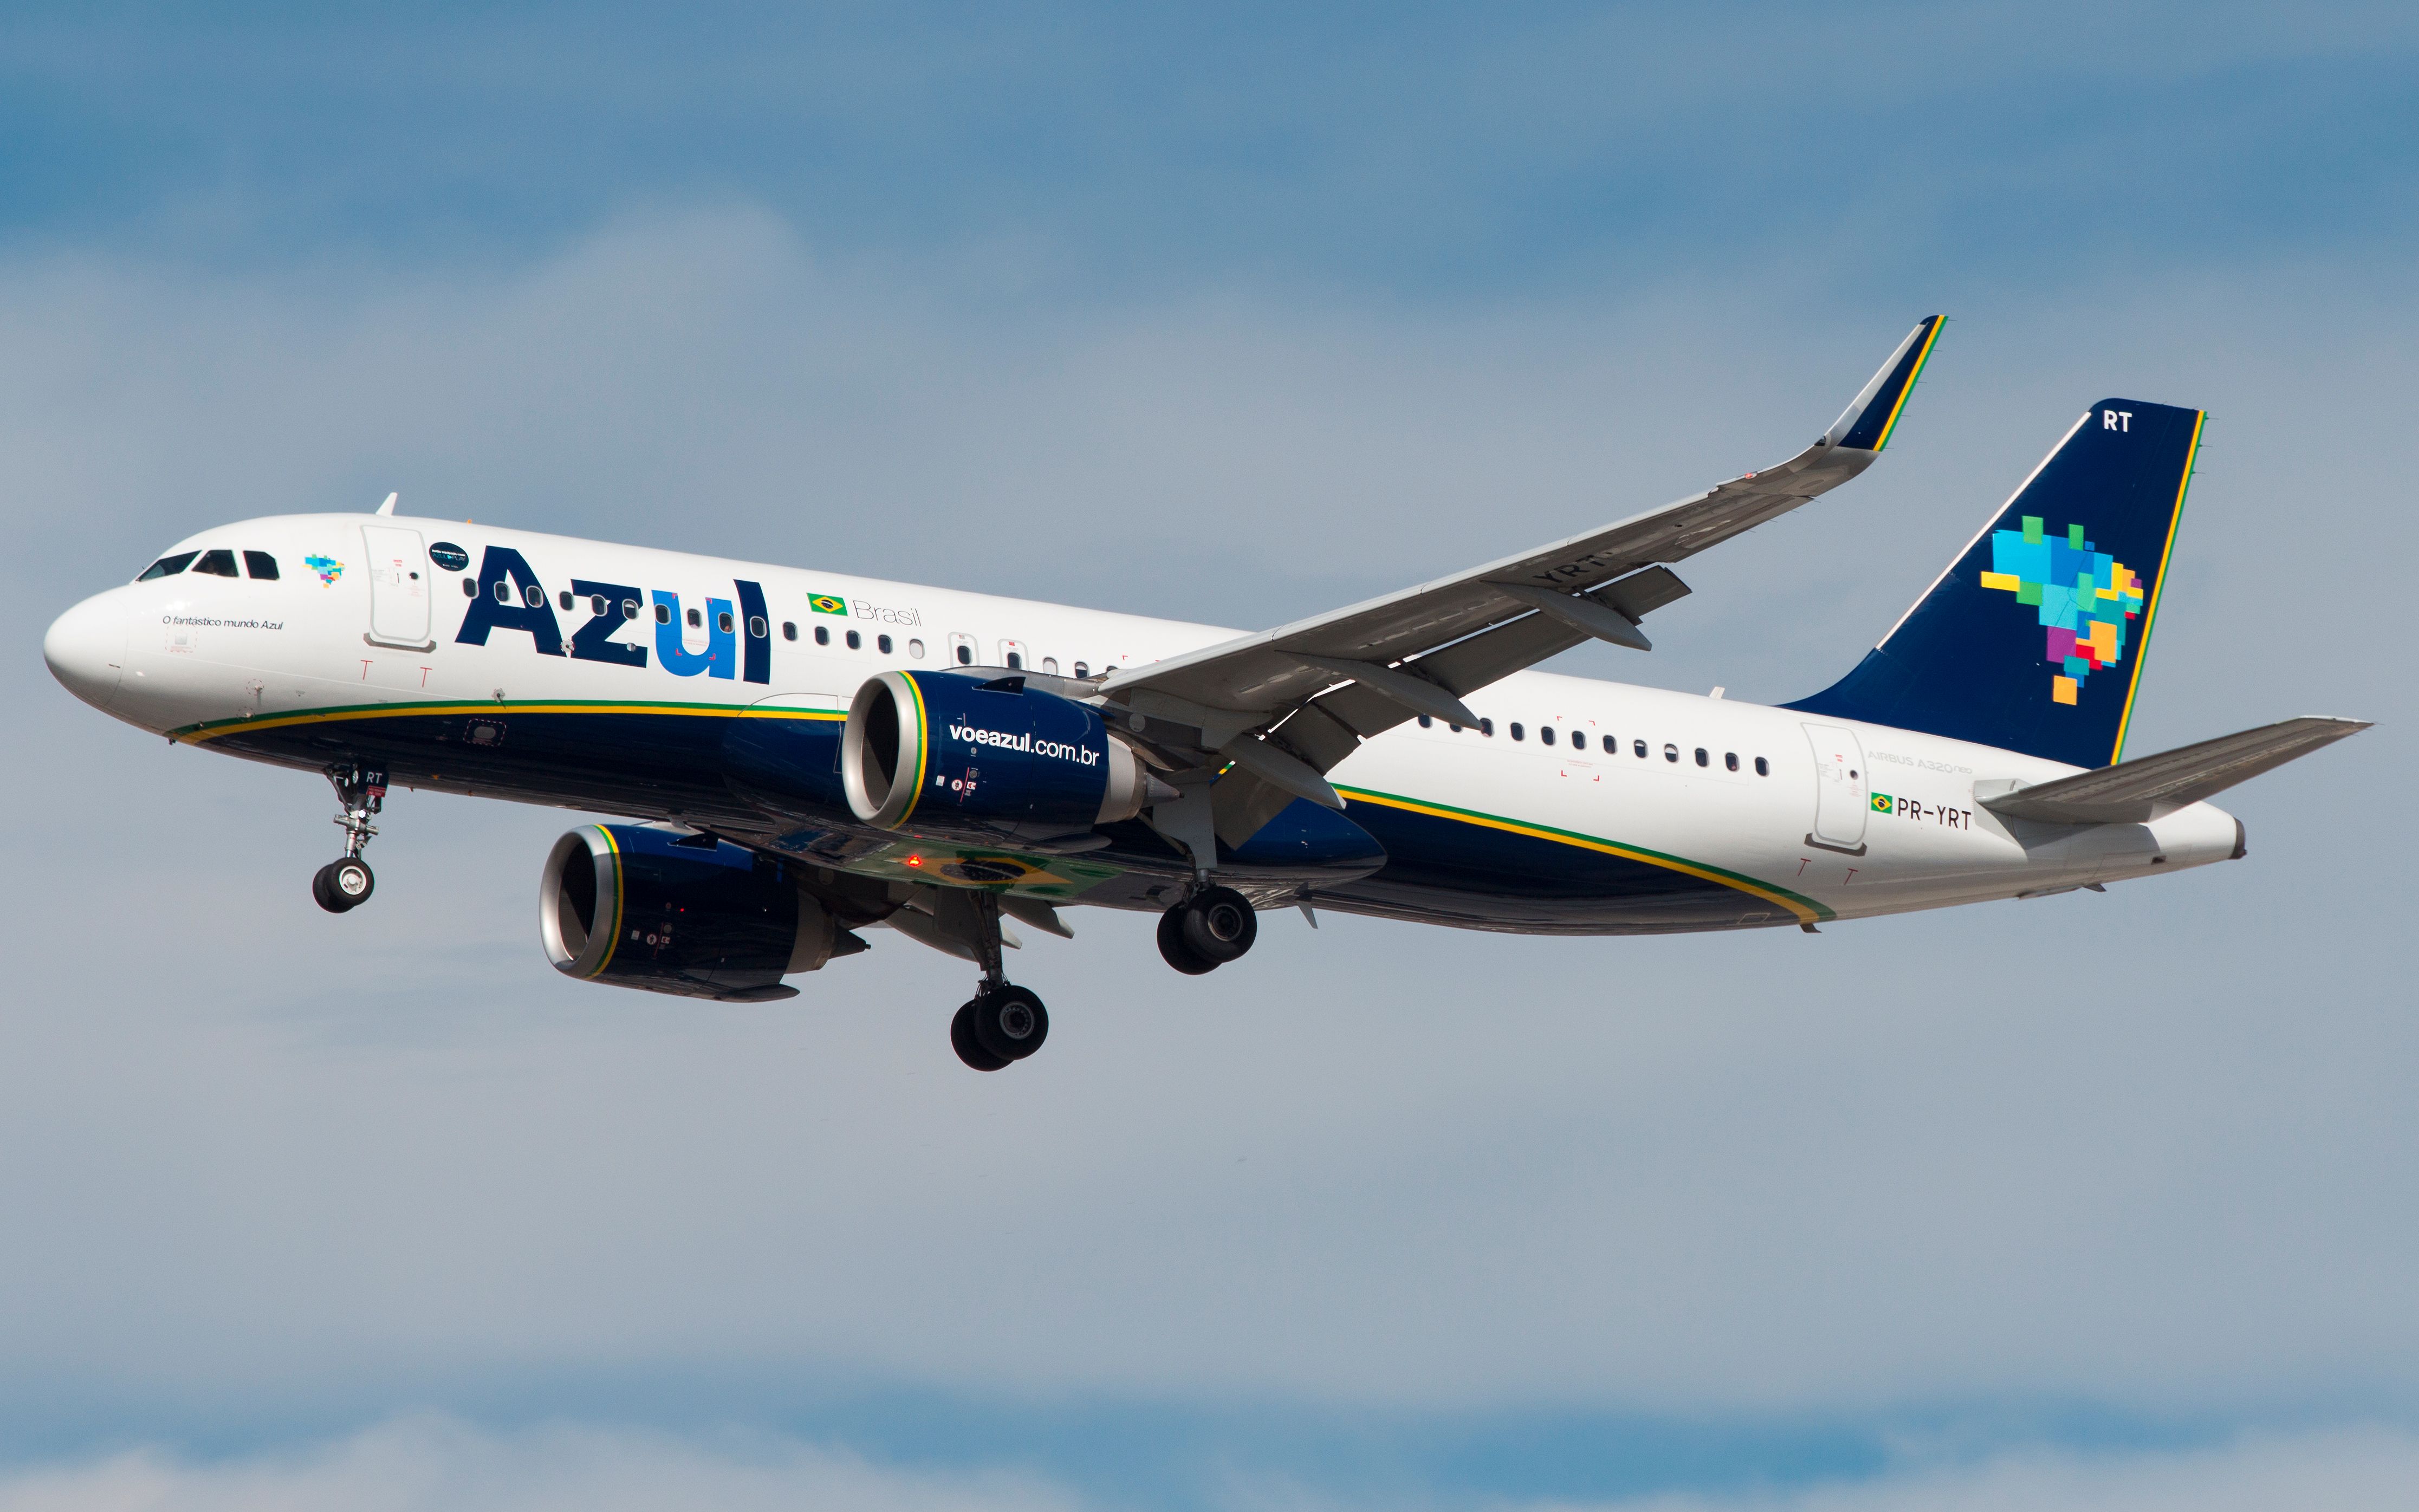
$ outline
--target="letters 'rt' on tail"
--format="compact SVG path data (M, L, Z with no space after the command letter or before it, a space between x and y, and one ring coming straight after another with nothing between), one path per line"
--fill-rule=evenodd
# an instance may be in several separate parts
M2202 410L2111 398L2092 407L1918 602L1844 679L1789 708L1967 740L2084 767L2102 767L2120 758L2205 419Z

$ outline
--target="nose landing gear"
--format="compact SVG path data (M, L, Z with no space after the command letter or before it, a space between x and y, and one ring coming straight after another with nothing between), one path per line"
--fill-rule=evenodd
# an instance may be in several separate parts
M1040 997L1029 990L1009 983L1004 977L997 896L984 890L966 894L974 911L973 943L984 980L977 995L958 1010L950 1025L950 1043L963 1062L976 1071L994 1072L1037 1053L1049 1035L1049 1015Z
M327 912L342 914L366 902L374 890L375 877L361 854L377 830L368 820L380 811L387 788L385 772L347 764L330 768L326 775L339 796L340 810L333 822L346 832L346 856L321 868L313 877L311 888L314 899Z

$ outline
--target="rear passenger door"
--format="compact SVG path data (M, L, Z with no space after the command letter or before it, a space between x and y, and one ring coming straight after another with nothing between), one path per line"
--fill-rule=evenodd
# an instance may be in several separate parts
M373 643L423 651L435 648L430 632L432 606L428 563L424 540L415 529L384 525L362 526L371 587L371 624L367 638Z
M1814 825L1807 839L1809 844L1856 855L1864 854L1864 837L1869 810L1863 754L1856 733L1844 728L1810 722L1804 726L1818 768Z

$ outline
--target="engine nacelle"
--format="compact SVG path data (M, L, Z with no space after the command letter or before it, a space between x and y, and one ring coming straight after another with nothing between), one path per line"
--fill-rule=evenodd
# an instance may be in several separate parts
M723 841L645 826L591 825L562 836L547 858L541 884L540 917L542 942L554 967L569 976L624 987L731 1001L758 1001L793 996L796 990L780 983L783 975L820 968L833 955L840 929L819 902L796 886L783 863Z
M1016 675L892 671L869 678L854 699L842 736L841 777L848 802L858 819L886 829L912 828L1040 838L1073 833L1136 815L1150 798L1153 782L1134 750L1109 732L1100 713L1086 704L1034 687Z

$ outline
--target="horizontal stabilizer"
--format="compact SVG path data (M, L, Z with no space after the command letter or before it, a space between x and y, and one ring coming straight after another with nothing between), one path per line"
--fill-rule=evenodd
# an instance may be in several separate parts
M2170 810L2204 800L2231 786L2370 727L2367 721L2321 717L2303 717L2042 783L1991 795L1989 782L1977 784L1977 802L2002 817L2064 824L2144 823Z

